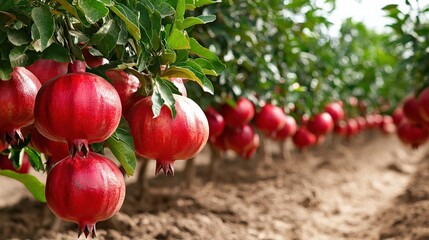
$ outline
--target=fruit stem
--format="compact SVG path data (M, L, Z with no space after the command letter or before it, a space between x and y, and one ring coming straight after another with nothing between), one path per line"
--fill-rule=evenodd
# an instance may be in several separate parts
M20 129L14 129L10 131L7 131L4 138L4 141L13 146L18 145L23 142L24 142L24 138L22 134Z

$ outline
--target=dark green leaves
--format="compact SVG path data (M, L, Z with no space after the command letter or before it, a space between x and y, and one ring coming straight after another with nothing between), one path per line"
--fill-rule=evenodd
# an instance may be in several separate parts
M154 117L158 117L161 111L162 106L165 104L170 110L173 118L175 117L176 113L175 104L175 100L172 94L172 92L168 85L163 81L167 81L169 80L164 80L159 77L158 76L156 80L155 81L154 91L152 97L152 110L154 114Z
M42 51L48 46L50 38L53 36L54 32L54 21L49 9L47 6L43 6L39 7L33 8L31 15L40 37L41 45L41 49Z
M27 174L20 174L10 170L0 170L0 175L8 177L16 180L20 182L29 190L36 200L37 200L41 202L46 202L45 195L45 188L44 184L40 182L37 178L31 175Z
M185 31L181 31L177 29L173 29L168 39L167 40L168 46L172 48L172 49L179 50L189 49L190 47L189 37L188 37L186 32Z
M96 32L92 37L89 43L91 45L97 46L97 49L105 56L106 56L113 50L117 43L121 29L115 20L111 19Z
M105 17L109 13L109 9L105 6L107 2L107 5L111 5L110 1L89 0L78 0L78 5L85 15L86 20L91 24L98 22L101 18Z

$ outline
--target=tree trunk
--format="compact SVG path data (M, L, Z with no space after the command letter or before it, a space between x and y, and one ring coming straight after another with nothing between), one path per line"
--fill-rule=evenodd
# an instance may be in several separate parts
M211 152L210 158L209 180L210 181L215 181L217 177L219 167L223 161L223 156L222 152L211 145L209 145L210 149L210 154Z
M149 160L145 158L141 158L140 160L142 163L139 170L138 177L137 181L139 185L139 189L140 191L138 197L140 199L142 199L144 194L146 193L149 188L148 182L146 176L146 172Z
M195 171L195 157L186 161L186 164L184 172L184 187L187 189L191 188L193 180L195 179L196 172Z

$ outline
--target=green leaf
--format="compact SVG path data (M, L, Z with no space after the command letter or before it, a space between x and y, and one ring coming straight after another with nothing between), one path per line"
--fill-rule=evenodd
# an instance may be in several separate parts
M124 118L121 118L120 124L116 130L105 142L114 155L119 161L129 177L133 175L136 167L136 162L137 160L134 152L135 148L133 138L129 126L127 122Z
M174 15L176 11L175 10L172 6L164 2L161 2L156 8L156 9L160 14L162 18L166 18L165 17Z
M176 23L177 21L181 22L184 21L184 17L186 8L185 0L179 0L177 1L176 14Z
M214 15L203 15L205 16L193 17L189 17L184 20L180 27L181 29L185 29L199 24L204 24L212 22L216 20L216 16Z
M98 0L78 0L78 7L82 10L85 15L86 20L87 19L89 23L93 24L97 22L102 18L106 16L109 12L109 10L104 3ZM111 3L107 5L112 5Z
M120 18L124 21L127 27L130 34L132 35L134 39L138 41L141 39L141 35L139 25L139 21L137 16L126 6L115 1L115 5L110 7L111 10Z
M201 7L207 5L213 4L221 1L207 0L196 0L195 2L195 6L197 7Z
M163 81L170 81L162 79L158 76L156 79L154 89L154 95L155 93L159 96L156 97L160 97L162 101L161 107L165 104L170 110L173 119L176 115L175 103L175 100L173 96L172 92L168 85ZM157 110L156 114L154 111L154 117L155 117L159 116L161 108L157 107L156 110ZM158 100L157 98L157 102L161 102Z
M10 64L10 61L2 60L0 62L0 80L5 81L10 79L10 76L13 71L13 69Z
M25 46L21 46L15 48L11 50L9 55L11 66L27 66L33 63L37 60L37 56L35 52L31 51L27 51L27 47Z
M172 49L179 50L190 49L191 46L190 45L189 38L186 33L186 31L181 31L177 29L173 29L170 35L167 40L168 46L172 48Z
M71 60L71 58L67 49L60 45L56 43L52 43L47 49L46 48L41 57L41 58L46 59L50 59L54 60L58 62L70 62Z
M14 45L16 46L20 46L28 43L32 40L25 29L17 30L12 29L7 31L7 37L9 41L10 42Z
M97 49L105 56L107 56L115 47L119 37L120 29L119 25L117 24L115 20L111 19L98 30L91 38L89 45L93 45L97 46Z
M140 2L136 4L136 10L140 13L140 17L139 19L140 25L142 32L142 39L143 39L145 43L151 45L151 42L153 34L152 18L152 14L149 9L145 5Z
M198 43L198 41L193 38L190 39L190 43L191 49L190 47L190 52L198 56L209 60L214 67L214 71L215 70L217 74L219 74L223 72L225 68L225 65L221 62L216 54L212 52L208 49L202 46Z
M186 62L178 63L176 66L188 69L189 70L194 73L197 78L195 81L201 86L204 91L210 93L210 94L214 94L214 88L211 82L205 75L202 68L195 62L191 60L187 60Z
M54 33L54 20L51 13L50 12L49 8L46 6L40 6L42 7L37 7L32 10L31 16L38 31L40 37L41 43L41 51L42 51L48 47L49 40L50 40Z
M22 158L24 154L23 154L24 152L27 153L31 166L37 171L44 170L45 168L40 153L31 148L27 147L25 147L22 152L21 150L20 158L20 162L22 162Z
M154 118L159 116L164 102L159 92L156 88L152 89L154 90L151 98L152 102L152 111L154 116L153 116Z
M202 58L193 59L193 61L199 65L202 69L204 74L214 76L218 76L218 73L216 72L214 67L211 62L206 59Z
M28 174L20 174L15 172L11 170L0 170L0 175L8 177L16 180L22 183L30 192L34 197L37 200L41 202L46 202L45 193L45 185L38 180L37 178L32 175Z
M171 66L160 76L164 77L165 76L169 78L181 78L188 79L193 81L197 81L199 80L197 76L190 70L189 69L175 66Z

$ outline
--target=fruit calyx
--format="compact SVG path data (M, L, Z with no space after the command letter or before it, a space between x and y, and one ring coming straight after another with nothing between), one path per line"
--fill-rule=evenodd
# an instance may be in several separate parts
M174 165L173 167L174 161L165 161L157 160L156 163L155 176L159 176L158 175L161 170L163 171L165 176L168 176L169 172L173 177L174 175Z
M69 145L69 152L73 159L78 153L82 153L84 155L78 155L82 157L87 157L89 152L89 150L88 141L85 139L76 139L71 142L73 143Z

